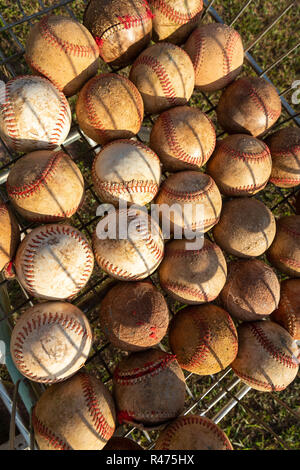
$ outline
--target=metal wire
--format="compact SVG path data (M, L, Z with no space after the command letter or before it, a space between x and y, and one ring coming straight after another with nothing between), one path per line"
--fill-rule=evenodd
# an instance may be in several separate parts
M207 388L199 397L195 397L190 382L197 385L197 378L192 374L186 374L186 384L188 399L193 402L188 404L184 414L197 413L204 415L213 413L212 418L217 424L236 406L241 406L264 429L275 438L282 447L288 449L289 445L266 423L242 400L252 390L247 386L241 386L241 382L229 368L221 373L207 378ZM23 55L25 49L14 32L15 27L25 24L31 24L42 16L58 8L64 8L70 16L75 17L71 7L75 0L67 0L58 2L54 5L46 7L42 0L38 0L40 10L27 16L18 0L18 3L22 17L8 24L0 13L0 19L3 25L0 29L1 34L7 33L18 50L6 57L4 52L0 50L0 65L4 66L13 78L16 74L14 67L15 60ZM86 314L91 315L93 310L91 303L99 302L106 292L108 287L112 282L107 275L99 272L77 296L74 301ZM277 67L298 48L299 43L283 54L263 71L249 52L284 16L297 2L292 2L246 47L246 59L256 74L269 80L266 74ZM95 352L88 358L87 365L96 364L97 370L103 370L102 376L103 382L109 384L112 376L112 361L108 361L106 356L111 353L111 347L109 343L95 346ZM74 126L62 147L65 152L72 157L71 145L80 140L85 145L84 156L91 163L99 147L88 139L77 126ZM283 106L288 116L283 118L272 130L278 128L291 121L300 127L299 113L295 112L284 98L293 87L279 91ZM26 307L33 305L37 300L30 297L26 291L20 286L19 297L11 311L0 321L5 321L13 315ZM97 216L91 216L87 221L80 210L72 219L73 224L90 238L93 227L97 220ZM292 202L299 188L286 191L276 188L279 199L271 208L276 211L281 205L287 205L292 213L296 212ZM10 160L0 167L0 189L7 179L11 165L17 161L23 155L15 155L1 142ZM212 19L218 22L224 22L212 5L216 2L204 0L204 9L203 16L210 15ZM248 9L253 0L247 0L229 24L234 25ZM275 401L295 418L300 418L294 411L274 394L268 394L273 396ZM102 203L94 191L91 183L85 179L86 192L92 196L97 205ZM25 222L15 213L23 234L27 233L34 225ZM209 96L201 92L202 97L209 107L207 114L211 114L215 111L215 107ZM129 429L120 428L117 433L127 436L134 436L137 430L133 426ZM30 448L34 448L32 425L28 433L24 432ZM150 433L144 430L143 433L151 449L154 443ZM10 205L5 193L0 190L0 198ZM147 120L153 124L153 116L145 116ZM0 285L9 285L9 281L1 281ZM15 410L15 403L10 403L9 408ZM17 425L22 428L17 413ZM113 69L115 73L121 69ZM137 138L143 140L141 134ZM198 381L204 381L202 376ZM153 282L157 282L154 275ZM218 137L225 133L221 132Z

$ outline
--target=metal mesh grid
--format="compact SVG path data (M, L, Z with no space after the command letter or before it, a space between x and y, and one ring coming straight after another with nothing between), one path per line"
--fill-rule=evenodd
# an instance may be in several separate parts
M187 396L185 413L195 413L205 415L219 423L237 405L263 429L277 440L279 448L289 449L289 445L268 423L261 419L259 411L248 405L244 398L249 393L253 395L258 392L251 392L251 388L242 384L229 367L226 371L207 377L200 377L186 372ZM18 0L20 16L9 23L0 12L1 25L0 32L4 40L4 47L0 51L1 78L6 81L17 75L29 73L23 57L24 45L18 38L18 32L23 28L28 28L46 14L53 11L66 14L74 18L78 15L77 2L73 0L66 0L58 2L37 0L35 13L29 15ZM123 353L113 348L105 339L98 326L97 305L114 281L96 267L89 283L72 301L87 314L97 338L86 366L88 370L92 369L103 382L110 386L112 373L116 361L122 357ZM86 138L74 122L71 131L62 148L76 161L85 176L86 203L68 223L79 229L90 239L97 221L96 208L101 202L93 190L89 171L93 158L100 147ZM277 17L270 21L260 34L246 47L247 70L251 69L257 75L268 79L267 74L276 68L299 47L300 43L294 45L266 68L262 70L253 57L250 52L291 8L297 8L296 2L290 2ZM257 195L276 215L294 213L294 199L299 187L291 190L284 190L273 187L272 196L265 191ZM0 321L12 320L23 309L38 302L27 294L17 281L7 281L2 279L0 286L8 289L13 307L3 317ZM0 165L0 196L3 201L9 204L3 185L14 162L23 156L12 153L2 141ZM293 89L290 86L279 90L284 110L279 121L271 131L292 122L300 127L300 113L291 108L287 99ZM135 427L118 427L117 434L127 436L140 440L143 434L143 448L152 448L157 432L138 431ZM191 100L191 104L197 101L197 105L211 117L216 125L215 112L217 96L212 97L196 91ZM203 15L214 21L223 22L213 7L214 0L209 2L204 0L205 9ZM144 125L138 137L143 142L148 143L149 128L154 122L154 116L145 116ZM235 15L228 24L236 27L238 21L247 9L251 9L252 0L248 0ZM272 398L278 407L282 407L296 419L300 416L279 398L278 394L272 393ZM33 447L32 435L25 429L17 413L16 419L18 426L27 441ZM35 225L26 223L15 213L23 235ZM0 396L4 397L7 407L11 409L12 402L0 387ZM178 304L167 298L172 314L178 309ZM127 74L128 70L113 69L114 72ZM150 277L158 285L156 274ZM218 137L225 134L216 126L219 132ZM292 385L288 389L289 393L293 394ZM165 343L160 347L167 348Z

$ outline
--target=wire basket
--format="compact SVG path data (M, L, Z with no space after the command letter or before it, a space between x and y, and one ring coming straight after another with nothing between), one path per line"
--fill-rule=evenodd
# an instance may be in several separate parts
M300 416L296 409L300 386L296 381L283 392L261 394L244 385L231 369L227 369L213 376L203 377L185 372L187 393L185 414L195 413L207 416L217 423L222 420L221 426L227 433L235 448L255 449L266 448L291 449L297 445L297 438L291 437L293 428L299 429ZM300 65L297 53L300 25L297 21L300 11L296 1L281 4L270 19L268 11L271 1L249 0L241 7L239 0L210 1L204 0L203 22L215 21L234 26L241 34L245 45L246 59L243 73L258 75L274 83L281 97L283 108L282 116L271 131L292 123L300 127L300 112L292 108L296 79L292 74ZM86 0L36 0L32 2L17 0L13 6L6 7L0 15L1 25L0 51L1 73L0 79L6 81L15 76L29 73L24 58L24 40L30 27L44 15L52 12L66 15L81 20ZM110 388L113 368L124 354L107 343L98 323L97 307L100 301L114 281L96 267L88 285L72 300L88 317L94 330L95 339L92 352L85 366L87 370L91 370ZM100 147L89 140L74 122L70 133L62 148L76 161L85 178L86 202L69 223L79 229L90 239L97 221L96 208L101 203L94 191L91 181L90 170L93 158ZM0 397L11 414L10 448L35 448L31 423L27 426L15 406L18 388L29 415L32 405L43 390L43 386L37 385L18 375L12 366L7 363L7 368L16 387L13 399L8 393L0 378ZM8 345L11 327L21 311L37 302L26 293L17 280L8 281L2 278L0 288L5 300L0 303L0 336ZM299 187L291 190L284 190L269 184L265 190L255 196L266 204L276 216L295 213L294 200ZM0 148L0 198L9 205L4 187L11 165L23 155L12 153L3 142ZM220 96L219 92L209 95L195 91L189 104L198 106L211 117L219 133L218 137L224 134L218 127L215 115L215 107ZM137 441L146 449L152 449L158 432L142 431L136 428L120 426L115 433L120 436L128 436ZM154 116L146 116L138 139L148 144L149 130L154 121ZM247 34L249 21L260 7L265 9L265 20L251 28L250 39ZM278 56L275 46L278 42L277 27L285 30L286 50ZM27 233L34 225L25 222L15 213L23 234ZM271 56L266 57L264 50L269 43L274 44ZM176 311L178 304L167 297L171 313ZM128 75L128 69L112 69L116 72ZM292 70L287 83L285 70ZM21 435L15 438L16 425ZM154 273L152 280L157 285L157 277ZM109 70L105 63L100 71ZM160 346L166 350L167 343ZM70 99L71 107L75 103Z

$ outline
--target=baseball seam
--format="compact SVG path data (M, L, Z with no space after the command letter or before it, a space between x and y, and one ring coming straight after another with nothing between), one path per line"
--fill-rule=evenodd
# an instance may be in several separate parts
M242 379L243 379L251 384L263 387L264 388L271 391L280 391L285 389L287 387L284 385L271 385L270 383L262 381L255 379L248 375L240 372L236 368L232 367L232 369L237 376Z
M273 124L279 117L281 113L280 111L273 110L269 108L268 107L267 105L259 95L258 91L256 90L254 86L251 86L249 82L247 85L249 88L249 95L252 100L253 100L257 107L259 109L263 112L266 117L270 119ZM269 124L268 122L269 126L270 128L270 122Z
M203 290L205 289L199 289L193 288L187 285L174 281L165 281L161 280L161 285L163 289L175 294L185 299L186 294L190 297L197 298L197 300L204 302L210 302L214 300L217 296L210 296Z
M164 0L152 0L151 5L155 9L159 10L166 17L171 21L179 25L183 25L191 21L197 21L199 18L203 8L203 1L201 0L198 1L198 6L193 10L187 13L182 13L172 7L172 5L168 5Z
M284 148L279 148L275 150L272 146L272 144L270 145L270 149L272 156L272 157L283 156L290 156L294 157L295 155L293 154L300 152L300 145L295 145L290 147Z
M234 51L236 44L240 37L237 31L236 31L232 29L230 30L229 31L229 36L226 42L224 49L222 49L223 55L223 75L224 77L228 75L232 70L231 71L232 66L232 62Z
M61 85L49 72L44 69L39 65L31 58L26 54L25 55L25 59L30 68L35 71L39 73L40 75L45 77L48 78L59 91L62 91L63 87Z
M206 44L205 36L201 29L197 29L191 34L193 34L193 38L195 42L194 49L195 56L193 57L192 61L193 63L196 76L198 76L198 74L203 63L204 59L205 50Z
M180 200L184 201L189 200L200 200L208 195L214 188L214 183L212 179L213 178L209 178L209 182L206 187L202 190L195 191L192 193L193 192L182 191L178 191L169 187L168 186L166 181L161 187L159 191L166 194L168 198L175 200Z
M274 184L279 183L284 183L298 185L300 182L300 174L298 178L284 177L277 177L271 176L269 181Z
M259 184L253 184L235 187L230 187L220 184L220 187L222 187L224 192L225 190L227 194L246 193L253 190L260 190L264 189L268 182L268 181L263 182L265 183Z
M153 377L159 374L163 370L167 368L172 362L176 361L176 355L168 354L163 357L155 361L147 362L149 363L144 364L144 367L136 368L122 371L117 367L114 373L114 378L115 382L121 385L133 385L147 380L149 376Z
M37 433L49 443L51 447L52 447L56 450L72 450L70 446L60 438L57 436L36 416L35 409L33 410L32 419L32 423L34 428Z
M23 77L17 77L9 81L5 86L6 91L5 94L5 101L0 106L4 116L4 121L6 125L7 132L11 142L12 147L16 152L20 152L20 136L15 114L15 112L10 96L10 92L12 84L19 78Z
M287 324L288 330L291 336L294 337L298 328L297 327L297 322L298 324L297 318L291 303L288 299L288 297L284 295L281 295L280 304L281 302L281 307L283 307L284 315L282 315L279 311L280 316L282 319L287 321Z
M271 159L271 155L266 145L264 145L264 149L261 151L256 153L246 152L240 151L234 148L232 148L227 144L223 141L222 140L219 144L218 151L224 151L225 153L229 153L232 158L240 159L244 161L251 160L251 163L261 163L261 161L267 159Z

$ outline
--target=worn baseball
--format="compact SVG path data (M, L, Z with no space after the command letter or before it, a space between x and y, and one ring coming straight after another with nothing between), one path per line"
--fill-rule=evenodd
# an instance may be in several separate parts
M105 446L102 450L106 451L119 450L136 451L136 450L140 451L144 450L138 443L133 440L129 438L121 437L112 437Z
M71 96L77 93L82 87L87 80L97 73L99 62L99 49L94 39L89 31L81 24L75 20L69 17L51 15L45 17L31 28L26 44L25 55L25 60L34 72L47 78L60 90L67 96Z
M99 48L101 58L106 62L113 66L125 66L130 64L143 49L147 46L150 41L152 28L152 21L153 15L148 4L145 0L137 0L133 1L123 0L90 0L84 12L83 23L92 34Z
M212 154L216 144L216 133L212 122L208 116L197 108L193 108L188 106L178 106L166 111L161 114L153 125L150 137L150 146L158 155L166 170L172 172L180 170L197 170L205 164Z
M20 230L17 222L14 216L5 204L0 202L0 272L7 267L14 257L16 251L20 240Z
M153 22L153 39L156 41L166 41L177 44L183 43L195 28L201 19L203 8L203 0L188 0L183 2L182 0L149 0L149 4L154 15Z
M185 240L174 240L166 245L165 254L164 258L159 268L159 273L160 283L163 289L173 298L185 304L199 304L212 301L218 296L226 281L227 267L225 258L220 248L215 244L204 238L203 246L199 248L188 247L189 242Z
M221 212L222 200L219 190L213 179L209 175L195 171L183 171L170 175L162 184L156 200L156 204L161 207L163 232L170 226L171 233L175 233L184 231L189 232L193 231L206 232L212 228L218 221Z
M293 215L280 218L277 222L277 226L276 235L274 240L267 253L267 256L271 264L280 271L292 277L300 277L300 215Z
M94 233L93 240L93 247L96 260L101 269L111 276L120 280L134 281L143 279L151 275L157 268L163 259L164 249L164 243L161 230L155 219L150 217L147 212L136 209L110 211L98 224Z
M190 415L186 416L180 416L165 428L160 434L154 448L156 450L233 450L231 443L225 433L212 421L206 417L195 415Z
M226 283L220 294L220 298L224 307L234 318L244 321L251 321L260 319L271 314L278 306L280 295L280 285L277 276L271 267L262 261L255 259L231 261L228 265L228 271Z
M300 129L297 127L287 127L275 132L266 138L266 144L269 146L272 158L272 171L270 181L275 185L279 187L286 188L294 187L300 184Z
M27 152L44 149L51 150L63 143L69 132L71 125L71 111L67 100L63 94L46 78L34 76L22 76L13 79L6 83L4 95L0 105L0 136L11 150L18 152Z
M280 391L285 389L296 377L299 369L299 363L298 358L299 351L296 343L287 331L279 325L271 321L256 321L241 324L238 328L238 354L235 360L232 364L232 368L235 373L241 380L254 389L261 391Z
M174 355L155 349L150 349L146 351L133 353L128 357L122 360L116 368L113 377L113 387L115 400L117 408L117 416L120 424L124 423L130 423L136 425L152 426L164 423L176 417L183 411L185 399L185 381L183 372L178 363Z
M199 306L186 307L178 312L171 322L169 333L169 342L171 350L175 355L180 366L184 369L199 375L207 375L214 374L224 369L232 363L236 357L238 348L237 333L235 326L229 314L221 308L213 304L206 304Z
M106 336L113 346L128 351L138 351L144 349L150 348L158 344L166 334L169 322L169 309L164 297L160 291L149 281L141 281L137 282L125 282L119 283L111 289L101 302L99 313L100 325Z
M113 140L120 139L129 139L135 136L140 130L144 114L144 109L142 97L132 82L125 77L117 74L109 73L104 73L90 79L80 91L76 105L76 113L78 124L85 134L99 144L104 145Z
M135 84L143 99L146 113L157 114L165 110L175 106L187 104L193 92L195 75L192 62L184 50L177 46L170 43L158 43L144 50L135 61L132 66L129 77L131 81Z
M127 140L119 140L106 145L96 156L93 163L92 174L92 178L95 190L102 201L118 205L121 201L142 206L152 201L158 192L161 178L161 165L158 156L148 147L139 141Z
M32 419L35 437L40 450L101 450L112 436L115 430L115 408L112 397L100 380L85 372L81 372L61 383L53 384L42 394L34 408Z
M270 246L274 239L276 230L276 223L273 215L269 208L257 199L244 197L230 200L224 203L219 223L214 227L213 234L215 240L218 245L229 254L242 258L255 257L262 255Z
M269 149L265 143L251 136L244 134L236 134L227 137L217 143L215 151L208 162L206 170L212 177L223 195L230 196L247 196L253 195L265 188L271 174L272 166L272 161Z
M26 235L18 248L15 261L15 266L18 279L23 287L34 297L51 300L59 300L66 299L73 296L85 286L89 279L92 273L94 264L94 259L92 251L85 237L80 231L69 225L48 224L36 228Z
M9 174L6 186L7 192L16 210L26 219L35 222L46 222L59 221L72 216L78 209L84 198L84 182L83 177L78 167L68 155L62 151L53 152L44 150L30 153L26 155L17 161L12 168Z
M266 131L272 127L281 115L281 101L276 89L271 83L260 77L252 77L243 77L230 84L224 91L217 106L217 115L219 123L224 130L229 133L244 133L252 135L256 137L262 136Z
M185 49L192 61L195 71L195 86L202 91L211 92L222 89L234 80L240 72L242 68L244 59L244 50L241 37L236 30L224 24L216 23L202 24L198 26L188 39L185 45Z
M300 279L287 279L289 280L282 281L280 287L280 299L278 307L271 315L271 319L286 329L293 339L300 340Z
M48 384L62 381L75 374L84 364L89 354L92 343L92 332L88 320L81 310L68 302L45 302L34 306L26 310L17 321L12 333L10 349L13 360L17 368L24 376L33 381Z

